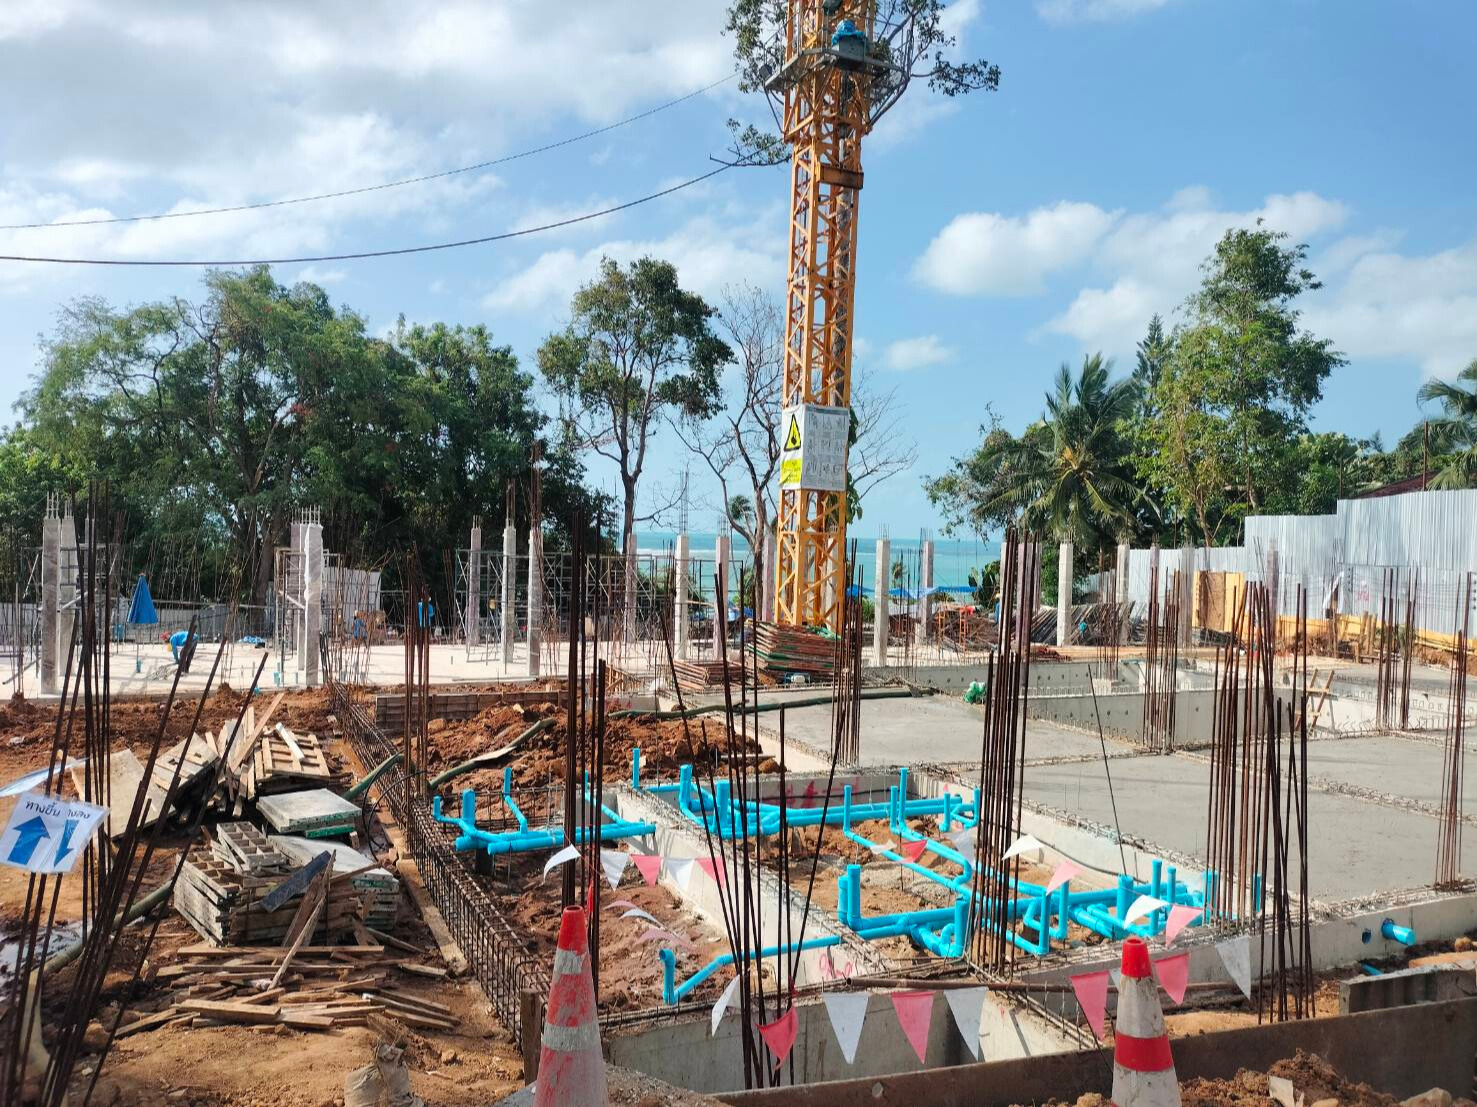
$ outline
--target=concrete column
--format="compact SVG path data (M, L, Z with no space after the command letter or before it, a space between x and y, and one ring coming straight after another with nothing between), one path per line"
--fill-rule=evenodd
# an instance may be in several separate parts
M1115 565L1115 588L1116 600L1119 605L1128 604L1129 574L1129 565L1132 547L1126 542L1120 542L1117 548L1117 559ZM1118 622L1118 640L1121 645L1127 642L1128 619L1120 615ZM1120 606L1120 611L1125 609Z
M728 583L728 567L731 548L731 538L720 533L715 542L715 572L716 584L714 602L714 640L715 658L719 647L719 621L726 618L726 610L729 592Z
M760 610L760 618L767 622L774 622L777 604L778 568L777 533L772 529L768 529L762 537L763 557L763 575L761 583L762 604Z
M1161 558L1161 550L1157 541L1151 545L1149 553L1149 574L1150 602L1152 603L1154 593L1158 592L1161 605L1163 584L1160 578ZM1145 612L1146 616L1150 606L1146 604Z
M481 562L482 530L480 517L474 517L469 543L467 581L467 597L465 619L466 642L468 646L479 645L480 634L482 598L481 579Z
M934 574L934 543L931 538L923 540L921 551L921 596L917 607L919 623L918 636L920 641L929 641L932 637L932 604L931 595L936 585Z
M1273 634L1278 624L1279 607L1280 563L1279 555L1275 542L1269 542L1264 555L1263 577L1268 593L1268 597L1273 623Z
M674 582L673 645L676 657L680 660L687 660L689 647L689 577L690 561L689 538L686 533L679 533L676 539L674 558Z
M1188 647L1191 643L1194 620L1195 590L1195 547L1191 544L1187 544L1182 547L1180 563L1181 570L1180 593L1180 618L1178 632L1178 642L1181 647Z
M541 664L540 647L543 601L543 565L541 532L536 520L530 530L527 547L528 553L528 580L527 641L528 651L527 676L536 678L540 676Z
M501 634L503 671L508 672L511 664L517 628L516 611L516 587L517 561L516 556L517 536L516 527L510 522L503 530L501 606Z
M302 638L298 669L303 672L305 687L316 687L321 683L319 642L322 619L322 590L324 563L321 523L315 518L305 522L302 529L303 567L303 585L302 596L304 607Z
M1074 545L1069 540L1059 543L1059 560L1057 590L1057 646L1064 646L1069 643L1073 629L1071 621L1072 602Z
M633 529L626 539L626 547L623 565L623 594L624 598L622 627L623 641L631 643L636 641L637 603L638 589L636 556L637 538Z
M77 529L69 503L64 501L59 522L60 538L58 554L58 579L57 652L59 675L63 676L67 655L78 616L80 557Z
M876 560L874 578L874 621L873 664L880 667L886 665L888 660L888 644L890 625L890 597L891 573L890 538L882 537L876 541Z
M61 520L49 511L43 521L40 570L41 582L40 626L40 685L43 694L60 694L64 658L59 653L66 648L60 646L58 633Z

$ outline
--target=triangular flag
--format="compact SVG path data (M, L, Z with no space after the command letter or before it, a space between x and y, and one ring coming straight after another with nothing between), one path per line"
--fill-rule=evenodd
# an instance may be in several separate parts
M660 926L659 920L646 911L638 907L633 907L626 911L621 915L621 919L632 918L636 918L649 921L654 924Z
M1139 895L1131 904L1123 918L1119 920L1121 925L1126 926L1141 918L1168 906L1167 902L1157 897L1146 895Z
M633 908L637 906L634 902L624 899L607 902L604 906L609 909Z
M847 1064L854 1063L856 1052L870 999L869 993L861 992L825 992L823 997L833 1030Z
M1081 866L1070 860L1063 860L1054 871L1045 889L1046 894L1049 895L1061 886L1080 874L1084 871Z
M714 1006L711 1019L712 1027L711 1034L715 1035L724 1015L736 1002L740 979L736 975L727 986Z
M973 852L976 832L976 827L971 827L948 834L949 839L955 850L961 853L968 853Z
M726 872L724 867L712 858L697 858L696 862L699 868L703 871L718 884L721 889L726 883Z
M778 1069L784 1063L795 1043L798 1033L798 1012L793 1008L769 1024L761 1024L757 1026L758 1032L775 1058L774 1069Z
M914 842L909 842L901 845L898 852L910 862L917 863L928 844L926 840L921 840Z
M1106 1008L1109 974L1106 970L1076 975L1069 978L1078 1002L1096 1038L1100 1041L1104 1039L1106 1024Z
M694 948L693 943L684 936L659 926L649 928L637 938L638 942L660 941L679 946L684 949L689 950Z
M618 887L624 873L630 862L630 855L622 850L600 850L601 865L604 875L613 889Z
M1219 942L1216 949L1233 980L1247 998L1251 998L1251 975L1249 938L1245 935Z
M1188 984L1190 953L1186 952L1170 957L1154 961L1154 968L1160 984L1173 1002L1177 1005L1182 1003Z
M658 855L633 854L630 859L636 866L647 886L655 886L658 880L663 859Z
M543 869L543 875L545 879L550 871L554 868L568 863L576 859L580 856L578 848L571 844L553 854L546 862Z
M1165 944L1172 944L1179 933L1196 920L1204 913L1202 908L1179 904L1171 906L1167 919L1164 934Z
M1286 1107L1297 1107L1294 1085L1291 1080L1273 1075L1269 1075L1268 1080L1270 1098Z
M1017 839L1010 845L1002 856L1002 860L1006 860L1024 852L1044 850L1044 845L1032 835L1023 835Z
M1117 968L1108 970L1111 982L1115 990L1121 990L1121 970Z
M925 1063L925 1056L928 1044L929 1028L935 992L931 991L898 991L890 995L901 1028L921 1063Z
M944 994L960 1033L975 1058L981 1059L979 1033L982 1008L989 989L983 987L946 990Z
M889 840L881 843L868 844L868 848L875 854L879 854L893 849L895 845L894 841Z
M666 860L668 873L683 892L687 891L691 879L691 875L694 865L694 859L670 859Z

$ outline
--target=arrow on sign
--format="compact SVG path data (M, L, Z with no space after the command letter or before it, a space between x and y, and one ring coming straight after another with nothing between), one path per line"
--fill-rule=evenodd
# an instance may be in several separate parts
M44 819L39 816L35 816L16 827L18 837L7 859L10 863L22 866L27 866L35 852L37 845L43 840L51 836Z
M70 843L75 830L79 824L79 820L72 818L67 818L64 823L52 864L60 863L72 850Z

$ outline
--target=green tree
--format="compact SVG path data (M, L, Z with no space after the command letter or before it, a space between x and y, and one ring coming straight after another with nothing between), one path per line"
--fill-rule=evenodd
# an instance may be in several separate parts
M954 471L927 483L930 499L943 510L951 527L969 519L981 535L1015 519L1029 530L1056 541L1072 541L1085 556L1111 545L1134 526L1134 506L1139 495L1134 476L1127 426L1136 409L1139 388L1131 378L1109 381L1111 362L1096 354L1086 357L1075 377L1068 365L1061 366L1041 419L1016 438L996 424L986 429L983 443L971 456L955 463Z
M616 465L622 488L621 537L625 558L626 633L633 632L636 591L636 524L639 487L646 468L648 448L663 415L695 422L712 416L719 396L719 370L733 358L732 349L713 331L713 311L699 295L681 288L674 265L645 256L624 268L608 258L602 260L599 277L574 293L568 327L544 340L537 355L541 371L559 398L566 444L591 451Z
M1194 520L1206 545L1213 544L1227 519L1262 510L1271 492L1291 478L1308 410L1321 397L1324 380L1344 359L1328 341L1299 330L1298 296L1321 285L1305 264L1307 246L1283 246L1286 234L1258 227L1227 230L1203 268L1202 286L1185 304L1191 321L1177 329L1152 398L1141 463L1148 478L1165 490L1174 508Z
M1442 414L1428 422L1431 453L1439 456L1440 465L1429 486L1438 489L1463 489L1477 486L1477 358L1460 371L1455 382L1434 378L1421 385L1417 399L1424 404L1435 402L1439 404ZM1423 435L1425 428L1417 428Z

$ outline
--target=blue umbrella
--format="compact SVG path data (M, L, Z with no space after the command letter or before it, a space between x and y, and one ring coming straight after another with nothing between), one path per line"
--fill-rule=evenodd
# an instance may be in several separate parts
M155 624L159 622L158 616L145 575L140 573L133 595L127 622L134 625Z

